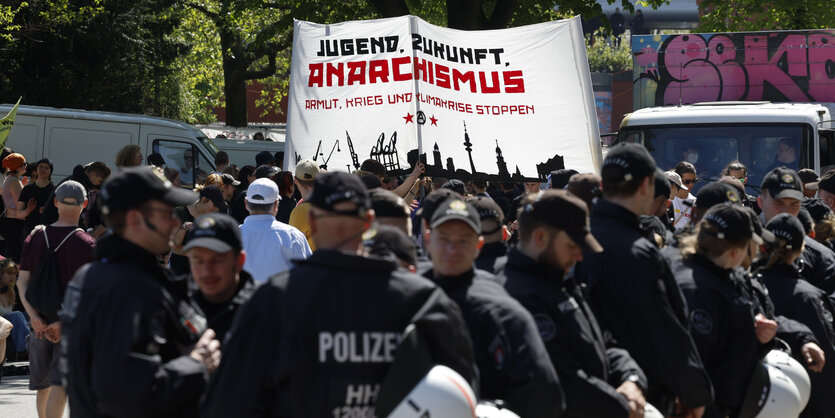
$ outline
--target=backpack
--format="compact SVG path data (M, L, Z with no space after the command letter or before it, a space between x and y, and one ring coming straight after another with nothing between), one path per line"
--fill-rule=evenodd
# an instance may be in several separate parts
M81 228L77 228L69 233L54 249L50 247L46 227L44 227L43 232L46 245L46 250L34 274L30 279L26 291L26 299L33 308L43 317L44 321L48 324L59 320L58 312L61 308L63 297L63 291L60 279L59 261L57 257L57 252L64 243Z

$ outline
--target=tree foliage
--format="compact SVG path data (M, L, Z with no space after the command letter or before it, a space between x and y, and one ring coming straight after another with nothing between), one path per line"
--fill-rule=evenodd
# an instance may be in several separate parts
M602 14L602 8L596 0L446 0L446 2L437 2L417 0L368 0L382 17L391 17L407 14L417 15L433 24L457 29L472 30L497 29L549 21L561 16L581 15L587 17L592 17ZM623 9L631 14L637 1L625 0L607 0L611 4L618 3ZM655 7L669 2L665 0L644 0L640 2L646 7Z
M25 104L141 113L181 118L181 86L170 69L172 63L187 51L186 46L172 41L168 36L179 23L166 0L138 0L129 2L116 0L34 0L27 2L12 2L5 10L15 11L0 31L0 93L0 100L13 103L21 95Z
M632 69L632 55L629 43L629 37L625 35L620 35L620 42L618 42L618 38L608 35L602 29L595 32L593 38L589 33L585 37L585 42L589 66L591 72L620 72Z
M721 32L744 31L820 29L830 28L835 20L835 9L831 0L771 0L766 2L761 0L703 0L700 5L703 15L700 21L700 32Z
M221 97L226 107L227 124L235 126L246 126L246 85L251 80L259 80L267 87L257 102L269 111L277 109L289 80L289 63L292 40L292 23L294 18L327 23L332 23L352 19L362 19L374 17L374 11L363 0L353 0L340 2L268 0L180 0L178 4L190 11L180 32L180 38L192 44L196 55L189 60L199 66L183 68L187 80L207 95L197 99L211 105L220 104ZM218 73L204 67L219 64L222 72L222 89L217 88ZM197 44L205 40L214 40L212 44Z
M594 0L457 0L437 1L415 0L346 0L337 2L318 0L5 0L0 8L0 101L10 102L22 95L26 104L142 113L172 117L193 122L208 122L214 120L213 109L220 106L227 107L227 124L246 125L246 85L256 80L265 87L257 103L264 113L277 111L289 83L293 19L329 23L413 14L436 25L462 29L491 29L535 23L577 14L592 16L602 13L600 5ZM633 10L633 0L616 0L625 11ZM645 6L657 6L666 0L644 0Z

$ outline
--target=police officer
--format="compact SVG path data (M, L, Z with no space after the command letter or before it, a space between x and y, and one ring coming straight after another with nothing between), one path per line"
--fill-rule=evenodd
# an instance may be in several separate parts
M825 292L813 286L802 278L794 261L802 253L805 233L799 220L789 214L778 214L766 226L776 237L775 247L771 254L766 268L760 271L760 279L767 286L769 294L774 302L776 312L806 324L814 333L824 353L824 358L835 359L835 330L833 330L833 319L835 315L835 308L832 301ZM835 408L835 398L831 396L835 387L835 367L824 367L824 362L810 356L802 360L814 373L809 373L812 386L812 391L809 404L806 410L809 416L831 416Z
M481 221L482 229L482 234L484 243L475 262L476 268L486 271L493 274L499 274L504 268L507 258L508 247L504 239L506 231L503 224L504 214L502 210L496 202L489 197L481 196L475 196L467 199L467 202L477 210Z
M695 228L695 234L680 241L679 247L684 257L683 262L674 264L674 274L680 285L690 310L691 333L716 390L715 402L707 408L706 416L738 416L743 406L750 381L761 361L774 345L773 340L777 331L777 323L758 312L756 303L747 291L741 265L749 250L749 244L752 239L761 243L754 233L754 228L749 215L740 204L724 203L714 206L706 212Z
M796 172L785 167L779 167L772 170L764 177L761 187L761 193L757 201L762 210L763 220L766 225L775 216L780 213L788 213L797 217L804 199L803 186ZM807 235L804 239L804 250L799 259L801 266L801 273L808 282L830 294L835 293L835 253L827 247ZM820 188L835 188L835 176L824 176L817 186Z
M209 328L215 331L217 339L222 342L232 323L238 308L252 295L256 286L252 276L243 270L245 255L242 249L242 241L240 228L235 219L228 215L217 213L210 213L196 218L186 237L183 252L188 258L192 280L190 280L192 297L206 316Z
M453 196L442 202L435 210L429 226L431 230L424 243L433 262L433 269L423 274L438 284L460 306L472 337L476 363L480 373L481 398L503 400L510 410L523 417L551 417L560 415L563 408L563 396L556 373L530 314L499 285L492 274L474 269L473 264L482 242L480 218L475 208L459 197Z
M750 240L748 253L742 263L744 284L740 288L754 304L754 310L756 314L761 314L766 318L775 320L778 325L777 336L790 345L792 351L798 359L814 358L821 360L823 353L818 345L818 341L807 326L791 318L775 313L774 304L765 285L751 273L759 268L753 263L767 262L767 260L758 261L760 253L760 248L769 248L775 243L775 236L761 226L759 217L753 209L745 207L747 213L753 226L755 239ZM727 203L742 205L743 201L737 190L725 183L717 181L710 183L701 189L699 193L698 206L694 212L697 222L712 207L720 204ZM681 251L677 248L665 248L662 252L674 272L683 261ZM675 277L681 287L696 287L689 275L679 275ZM688 227L688 231L692 234L692 228Z
M224 360L209 388L202 413L206 417L250 416L339 417L373 417L380 385L394 359L402 333L411 325L420 330L427 342L436 363L445 365L458 372L469 382L474 382L475 374L468 332L458 309L442 290L423 278L398 268L395 260L363 257L362 236L375 220L367 189L359 177L344 172L332 172L316 176L313 190L307 201L311 205L308 217L311 233L317 249L309 259L298 262L292 270L276 275L259 287L249 301L243 305L224 344Z
M647 149L635 144L621 144L611 148L601 168L603 196L596 202L591 214L591 231L605 250L601 254L586 253L583 260L575 269L575 276L587 284L589 300L602 327L612 333L615 340L633 356L650 379L646 399L664 414L690 411L698 414L712 399L712 388L688 329L686 306L668 266L656 247L644 237L637 216L648 213L654 192L655 164Z
M389 256L397 259L399 266L412 272L416 272L417 257L416 244L402 229L389 225L378 225L374 228L369 230L363 235L364 240L363 244L367 253L379 256Z
M194 193L177 188L150 167L125 169L107 180L101 193L103 214L112 233L99 241L96 247L96 261L81 267L67 289L62 316L62 366L71 409L74 416L196 416L198 401L205 388L209 372L213 371L220 359L219 345L212 330L206 330L205 320L188 300L186 281L174 279L155 259L171 250L171 236L180 225L173 211L176 206L189 205L198 199Z
M673 244L674 240L672 231L673 227L671 222L667 215L670 204L669 197L671 193L670 183L663 171L656 169L654 176L655 193L648 213L639 216L639 221L642 229L646 234L647 238L654 243L658 244L659 248Z
M415 224L417 228L416 234L419 238L421 244L425 244L430 230L429 226L433 215L436 209L447 199L452 196L462 198L461 195L448 188L442 188L433 191L424 197L420 206L415 213L417 217ZM420 274L432 269L432 261L430 260L426 251L425 245L421 245L418 252L417 271Z
M565 388L567 409L566 416L587 417L643 416L645 405L646 378L642 370L625 350L606 346L602 332L577 283L564 275L582 256L582 251L602 252L602 248L588 231L588 211L584 201L564 190L547 190L538 195L530 195L531 201L522 207L518 217L520 240L516 248L510 251L504 273L508 293L521 302L533 315L551 359Z

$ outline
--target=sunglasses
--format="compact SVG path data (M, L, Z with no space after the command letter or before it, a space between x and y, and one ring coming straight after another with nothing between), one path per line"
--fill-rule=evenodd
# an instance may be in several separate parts
M686 185L693 184L694 184L699 181L697 177L696 179L694 179L682 180L682 183Z

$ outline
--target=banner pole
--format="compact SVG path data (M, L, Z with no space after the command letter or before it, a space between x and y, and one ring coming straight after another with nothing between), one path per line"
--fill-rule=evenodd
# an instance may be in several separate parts
M415 111L415 120L417 120L417 115L420 111L420 102L418 99L418 94L420 93L419 84L419 78L416 71L414 74L414 89ZM423 155L422 126L417 122L415 123L418 143L418 158L416 164L420 163L420 156ZM409 15L410 29L410 35L417 32L417 21L415 16ZM413 47L411 51L413 64L416 58L417 52Z

